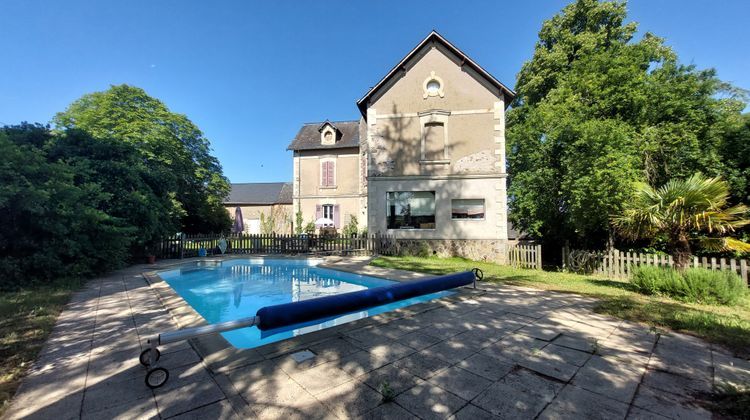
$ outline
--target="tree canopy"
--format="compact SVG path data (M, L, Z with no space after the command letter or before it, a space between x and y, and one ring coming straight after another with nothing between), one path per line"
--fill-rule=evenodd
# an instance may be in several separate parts
M747 196L747 185L740 180L747 170L747 163L728 161L724 154L739 147L745 132L740 129L740 113L745 105L738 90L719 80L714 70L702 70L680 64L676 54L658 37L648 33L638 40L633 39L638 25L626 22L626 3L615 1L577 0L542 25L533 56L520 70L516 87L518 95L508 115L508 149L510 212L512 221L522 229L549 242L560 244L568 240L582 246L602 246L610 236L609 217L619 212L632 194L636 181L660 186L673 178L684 178L698 172L713 176L728 174L736 202ZM734 167L743 163L746 169Z
M127 259L137 229L127 221L106 211L114 198L99 182L93 181L95 169L87 159L76 156L73 166L65 159L49 154L50 147L65 150L65 145L53 145L55 138L45 126L23 124L25 125L0 129L0 190L0 255L0 289L58 277L73 278L86 276L117 267ZM84 132L63 133L65 143L79 143L91 141ZM117 165L115 157L112 166Z
M229 183L223 175L219 161L211 154L210 144L203 134L186 116L172 112L160 101L150 96L142 89L124 84L112 87L106 91L87 94L74 102L64 111L56 115L53 121L58 128L83 130L95 138L113 139L129 144L139 151L150 174L160 181L161 187L174 197L171 213L180 214L182 232L216 232L228 229L230 224L229 217L221 203L229 191Z

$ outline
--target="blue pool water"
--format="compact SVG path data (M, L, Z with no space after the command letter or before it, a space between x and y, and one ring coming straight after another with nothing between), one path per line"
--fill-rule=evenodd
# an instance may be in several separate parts
M310 299L388 285L396 282L393 281L317 267L318 260L287 260L251 258L215 262L203 262L193 266L159 272L160 277L165 281L197 312L210 324L253 316L261 307ZM252 348L314 331L339 325L359 319L448 295L453 292L440 292L372 308L366 311L352 313L318 323L263 337L256 327L245 328L221 334L236 348Z

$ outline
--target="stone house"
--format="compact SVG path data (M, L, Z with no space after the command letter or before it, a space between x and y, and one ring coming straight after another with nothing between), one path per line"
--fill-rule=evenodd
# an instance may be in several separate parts
M303 224L323 218L330 220L336 229L340 229L354 217L360 226L364 226L367 222L366 206L367 198L367 189L365 173L366 162L362 147L362 124L358 121L325 122L304 124L286 150L293 151L293 211L302 213Z
M503 260L508 243L505 143L505 110L515 96L513 92L434 30L415 47L356 103L362 117L351 121L326 121L304 124L287 148L293 152L292 213L301 212L304 223L324 217L331 219L336 228L342 228L354 215L362 229L399 238L404 246L425 247L441 255L463 255L469 258Z
M225 201L224 205L233 221L238 213L238 208L243 219L244 233L253 234L269 233L286 234L292 233L292 183L276 182L269 183L237 183L231 184L230 194ZM263 227L264 222L267 227L265 233Z

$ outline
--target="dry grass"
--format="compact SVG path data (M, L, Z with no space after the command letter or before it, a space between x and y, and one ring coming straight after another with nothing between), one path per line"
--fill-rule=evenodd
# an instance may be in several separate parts
M79 286L76 282L12 292L0 292L0 418L7 407L8 403L15 393L21 380L40 350L54 325L59 314L68 301L72 290Z

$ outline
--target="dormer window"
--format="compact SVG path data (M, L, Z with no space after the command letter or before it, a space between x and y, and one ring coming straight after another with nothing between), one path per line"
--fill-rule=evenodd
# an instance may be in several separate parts
M319 129L321 136L321 144L326 145L333 145L336 143L338 132L337 128L329 122L327 121L323 123Z

